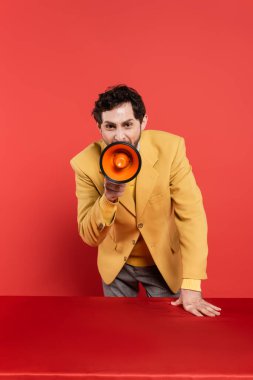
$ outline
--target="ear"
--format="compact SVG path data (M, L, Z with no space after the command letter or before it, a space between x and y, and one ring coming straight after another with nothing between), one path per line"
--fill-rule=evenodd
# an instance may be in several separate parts
M143 118L143 120L141 124L141 130L143 131L144 130L146 126L148 121L148 117L146 113Z
M98 128L101 134L101 127L99 123L96 123Z

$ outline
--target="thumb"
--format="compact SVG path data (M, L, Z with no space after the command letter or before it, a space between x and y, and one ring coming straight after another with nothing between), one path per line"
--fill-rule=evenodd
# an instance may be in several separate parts
M181 304L181 300L179 297L178 300L174 301L171 301L171 305L176 306L180 305Z

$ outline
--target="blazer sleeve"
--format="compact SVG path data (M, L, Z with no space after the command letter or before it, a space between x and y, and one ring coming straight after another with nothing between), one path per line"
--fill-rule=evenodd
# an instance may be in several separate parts
M204 208L202 195L200 190L193 175L192 168L186 155L185 139L180 137L177 151L171 166L171 175L170 182L171 196L174 207L175 223L179 232L180 246L182 258L183 274L183 278L188 279L206 279L207 275L206 271L208 251L207 236L207 222Z
M78 228L79 234L84 242L93 247L97 246L103 241L110 229L115 220L116 212L114 214L112 220L108 224L103 215L100 205L100 200L104 195L101 196L92 180L79 168L76 162L72 159L70 163L75 173L76 192L77 202L77 218Z

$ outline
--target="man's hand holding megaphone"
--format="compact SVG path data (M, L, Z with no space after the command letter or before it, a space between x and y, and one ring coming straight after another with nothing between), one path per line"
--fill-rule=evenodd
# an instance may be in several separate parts
M105 177L104 181L105 195L108 200L115 203L118 199L125 192L126 183L132 181L136 177L139 172L141 168L141 157L138 150L133 146L129 143L125 142L115 142L108 145L104 150L100 158L100 165L101 171Z
M107 199L110 201L114 203L117 202L119 197L123 195L124 191L125 191L126 183L121 183L117 184L112 182L108 179L105 176L104 183L104 189L105 189L104 193Z

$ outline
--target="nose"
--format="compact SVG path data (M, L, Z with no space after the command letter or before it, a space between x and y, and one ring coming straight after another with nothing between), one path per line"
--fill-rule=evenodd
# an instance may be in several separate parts
M124 141L125 139L124 132L120 129L118 130L117 130L115 135L114 138L115 141Z

